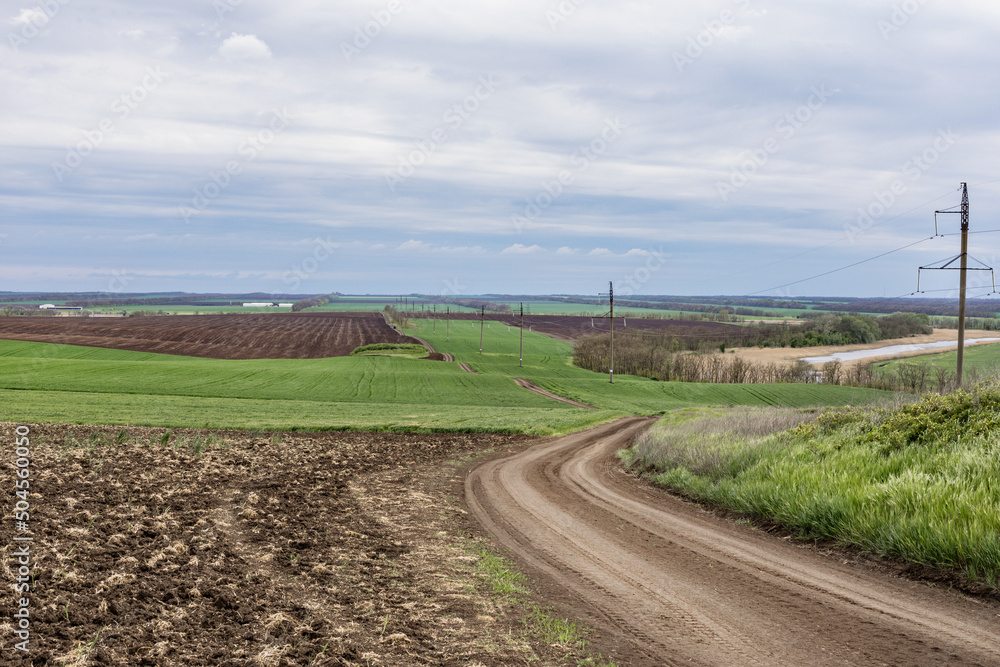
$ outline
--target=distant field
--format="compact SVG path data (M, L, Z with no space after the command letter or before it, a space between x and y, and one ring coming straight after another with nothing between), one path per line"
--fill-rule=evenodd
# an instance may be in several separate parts
M420 320L414 334L428 341L439 351L451 352L459 362L466 362L481 373L523 378L559 395L602 408L637 414L658 414L675 408L696 405L774 405L794 407L817 405L841 405L870 402L884 396L883 392L845 387L794 384L766 385L703 384L659 382L631 376L616 376L614 385L609 384L608 377L575 367L571 364L572 345L536 334L525 334L525 363L523 368L518 367L518 329L498 322L487 323L482 356L479 352L479 321L453 321L448 341L443 323L427 320Z
M963 363L965 369L974 369L987 373L1000 369L1000 343L988 343L965 348ZM936 352L876 363L875 368L889 370L902 364L913 365L923 365L954 370L957 363L957 351Z
M525 366L518 367L518 329L493 322L487 327L483 355L479 355L479 322L452 322L448 338L445 323L425 320L412 332L471 366L477 373L466 373L456 363L391 357L222 360L18 341L0 341L0 420L116 424L203 428L420 430L427 431L482 431L554 434L577 430L628 414L656 414L692 405L839 405L871 402L885 395L880 392L818 385L706 385L667 383L622 376L611 386L605 377L571 366L569 345L539 334L525 333ZM525 378L550 391L599 408L593 411L566 405L518 387L512 379Z
M219 359L316 358L348 355L357 347L378 343L411 344L417 341L400 336L386 324L382 316L374 313L342 314L302 313L265 315L158 316L117 318L58 317L54 318L0 317L0 339L33 341L204 357Z

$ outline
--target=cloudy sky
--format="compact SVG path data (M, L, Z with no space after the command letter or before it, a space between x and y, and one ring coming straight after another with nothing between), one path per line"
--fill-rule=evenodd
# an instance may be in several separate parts
M1000 228L1000 4L985 1L718 0L696 3L608 0L422 0L176 0L155 5L118 0L46 0L39 5L4 1L0 47L0 273L4 290L368 293L598 293L612 280L623 293L899 296L916 290L917 267L958 254L958 237L935 238L848 270L803 280L934 236L934 211L959 204L959 182L970 183L973 232ZM971 255L999 266L1000 234L973 235ZM927 290L952 288L957 274L937 271L923 282ZM958 216L942 216L942 232L958 232Z

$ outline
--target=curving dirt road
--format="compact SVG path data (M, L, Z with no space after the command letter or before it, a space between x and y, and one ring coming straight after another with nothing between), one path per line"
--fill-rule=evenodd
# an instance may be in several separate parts
M539 575L539 584L564 608L597 631L619 665L1000 665L1000 604L966 599L938 588L873 572L742 525L728 522L691 504L671 497L626 475L615 462L614 451L628 445L652 420L633 418L544 443L507 458L489 460L472 469L465 480L466 501L474 517L522 562Z

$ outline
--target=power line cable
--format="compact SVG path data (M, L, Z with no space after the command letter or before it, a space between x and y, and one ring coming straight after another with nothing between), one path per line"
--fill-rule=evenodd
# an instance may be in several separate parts
M823 277L849 269L875 260L906 249L936 238L932 236L921 239L903 246L857 262L835 269L831 270L806 278L758 291L745 294L744 296L752 296L813 280L818 278Z
M843 242L844 238L839 238L835 240L809 249L800 253L762 265L735 273L728 276L731 277L758 270L799 258L814 251L823 249L839 243ZM870 230L901 218L926 207L940 200L952 195L952 192L945 194L893 217L874 224L868 227L866 231Z

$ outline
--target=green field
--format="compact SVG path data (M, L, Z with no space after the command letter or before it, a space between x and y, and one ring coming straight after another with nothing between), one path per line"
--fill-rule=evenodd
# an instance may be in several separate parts
M508 378L517 377L527 379L552 392L597 407L642 415L661 414L675 408L693 405L774 405L797 407L817 405L844 405L870 402L882 396L882 392L846 387L796 384L756 385L706 384L662 382L631 376L617 376L613 385L609 383L609 377L575 367L571 364L572 345L537 334L525 334L524 368L518 367L519 329L495 322L487 323L484 333L483 355L479 353L480 322L456 321L451 323L449 341L442 322L419 320L413 333L430 342L437 350L453 353L458 361L467 362L480 373Z
M967 347L964 353L964 368L978 370L984 375L988 375L1000 368L1000 342L991 344L984 344ZM936 352L899 359L876 363L875 368L882 370L891 370L901 365L922 365L947 369L954 372L957 362L957 351L953 350L949 352ZM999 332L996 337L1000 337Z
M662 383L635 377L618 377L612 386L606 377L571 366L571 346L539 334L525 333L524 368L518 367L518 330L495 322L487 325L483 355L479 354L479 323L467 321L437 322L422 320L413 332L479 371L466 374L457 364L401 357L363 356L308 360L219 360L16 341L0 341L0 419L22 421L255 429L350 429L454 431L497 431L551 434L571 432L628 414L660 414L684 406L772 405L793 406L857 404L880 399L882 392L822 385L718 385ZM517 387L512 378L525 378L557 394L600 408L589 410L566 405Z

